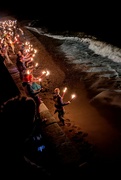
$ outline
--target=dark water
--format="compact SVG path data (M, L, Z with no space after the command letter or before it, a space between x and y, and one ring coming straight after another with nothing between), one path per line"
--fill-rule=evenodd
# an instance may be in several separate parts
M44 19L34 18L37 19L36 23L33 23L33 27L43 27L47 28L49 32L61 32L65 31L70 32L70 35L73 32L83 32L88 35L94 36L101 41L103 41L118 47L121 48L121 36L120 29L116 30L116 31L108 27L103 29L100 28L101 25L97 27L96 27L93 25L93 29L91 25L88 24L85 28L85 24L86 22L81 23L81 26L79 23L72 21L67 23L65 19L64 20L60 18L57 23L54 18L52 19ZM95 28L94 30L94 26Z

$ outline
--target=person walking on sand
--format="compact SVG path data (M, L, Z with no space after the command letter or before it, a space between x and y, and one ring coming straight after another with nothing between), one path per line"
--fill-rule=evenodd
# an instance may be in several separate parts
M55 103L54 105L56 109L55 110L54 114L57 113L58 113L58 117L60 121L61 123L62 121L62 125L66 125L65 124L64 120L65 121L64 117L65 111L64 106L65 106L71 103L70 101L64 102L63 103L63 98L60 94L60 89L59 88L55 88L54 91L53 99Z

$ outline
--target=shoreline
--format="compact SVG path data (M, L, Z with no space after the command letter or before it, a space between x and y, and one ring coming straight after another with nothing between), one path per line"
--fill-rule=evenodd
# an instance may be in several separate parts
M69 93L65 96L65 100L69 99L69 96L71 92L75 91L77 95L77 99L74 100L66 109L66 126L61 127L67 135L71 140L75 144L82 154L84 160L90 160L90 154L92 158L92 145L97 146L100 153L99 156L102 156L98 159L103 163L109 158L109 160L114 158L114 165L115 163L115 157L117 160L118 152L120 156L121 147L120 146L120 137L117 131L109 124L105 118L101 116L95 108L90 104L90 100L88 96L88 90L85 88L83 76L80 82L81 73L73 72L73 68L66 63L65 55L58 51L58 47L60 43L58 40L54 40L51 38L46 37L42 35L42 36L35 37L32 33L27 30L23 28L25 32L26 39L30 40L34 46L39 49L36 59L39 63L39 67L36 69L35 76L39 74L41 70L45 68L49 69L51 73L49 78L44 80L42 86L47 90L40 95L45 104L50 111L50 112L55 118L58 122L57 116L53 114L54 112L54 108L52 99L52 95L54 88L59 87L62 89L66 86L68 87ZM117 138L119 138L119 142L116 142ZM115 145L115 150L112 149ZM91 81L94 79L92 77Z

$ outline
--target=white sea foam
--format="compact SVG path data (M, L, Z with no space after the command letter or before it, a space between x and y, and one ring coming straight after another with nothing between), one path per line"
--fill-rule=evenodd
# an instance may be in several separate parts
M59 50L63 52L68 61L69 65L71 63L77 65L85 64L90 67L88 68L90 69L84 71L88 72L105 72L107 75L109 71L112 72L113 72L119 76L121 76L121 49L105 42L102 42L96 39L89 37L91 38L85 38L69 36L57 35L46 33L40 28L29 27L25 27L32 31L36 32L39 34L44 34L45 36L52 37L52 38L62 40L62 42L59 48ZM77 66L76 65L76 70L77 68Z

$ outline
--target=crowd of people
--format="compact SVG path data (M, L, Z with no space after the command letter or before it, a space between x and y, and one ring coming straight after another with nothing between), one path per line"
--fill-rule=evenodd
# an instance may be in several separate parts
M18 70L23 87L26 88L25 93L26 91L26 95L31 97L35 100L36 104L36 115L38 119L39 117L39 106L41 103L42 102L40 97L38 95L42 88L38 79L39 78L33 78L33 70L35 67L34 57L36 53L36 50L30 42L26 41L24 33L21 28L18 27L18 24L16 20L9 20L5 21L1 21L0 24L0 58L3 62L5 65L12 64L13 64L11 56L11 54L16 56L16 66Z
M13 177L17 178L21 176L37 179L39 175L42 178L49 178L53 176L44 166L44 162L49 151L42 135L40 128L38 129L40 126L41 120L39 112L39 107L42 102L39 94L42 89L40 82L39 84L39 79L33 76L34 62L33 60L35 55L36 51L33 47L29 42L25 41L25 37L23 31L19 28L16 20L7 20L0 22L0 60L3 61L4 65L7 66L11 65L15 63L16 67L18 70L21 82L24 89L25 87L26 96L21 95L14 98L8 100L2 104L0 108L1 130L0 129L1 137L1 163L3 172L6 172L3 177L9 174L9 178L14 178ZM12 62L11 54L15 56L16 62ZM37 159L40 159L39 163L37 163Z
M43 138L39 129L38 133L38 123L41 123L40 112L39 107L42 102L41 98L39 94L43 88L39 80L40 77L34 77L33 73L33 69L35 68L34 58L36 53L36 51L30 43L26 41L24 34L21 28L19 28L16 20L8 20L6 21L0 21L0 60L2 60L5 66L8 64L12 65L13 64L12 60L11 55L12 54L16 56L16 66L18 70L20 77L21 82L26 93L26 97L24 96L18 96L14 98L10 99L2 104L0 108L1 130L1 157L4 161L1 161L3 170L10 172L9 175L12 177L16 177L18 178L21 174L25 177L30 177L35 179L39 176L49 178L53 176L49 171L39 164L32 160L34 155L29 159L28 152L29 145L32 149L34 143L36 150L41 152L39 156L45 151L46 143L42 140ZM55 113L58 112L58 117L63 126L64 124L65 126L64 117L65 112L64 107L72 102L63 102L63 98L60 94L60 89L55 87L53 99L55 103L55 109L56 107ZM36 137L38 137L40 144L36 147L35 142ZM44 73L48 75L48 72L44 72ZM4 152L5 156L2 158Z

